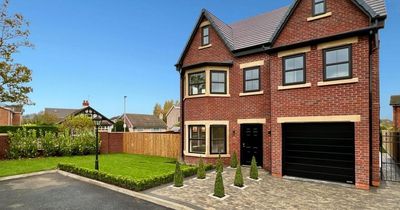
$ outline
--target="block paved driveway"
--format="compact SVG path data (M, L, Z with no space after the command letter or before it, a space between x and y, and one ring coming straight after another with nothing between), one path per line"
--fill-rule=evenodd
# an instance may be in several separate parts
M57 173L46 174L12 180L4 181L0 181L0 209L60 209L118 209L168 209L158 205L107 189L70 178Z
M352 185L341 185L329 183L319 183L282 179L273 177L260 169L259 173L262 180L258 182L245 178L244 182L248 187L243 190L230 186L233 182L235 169L226 169L223 175L225 192L231 196L221 201L209 196L213 191L215 176L214 172L207 173L207 180L199 180L192 178L185 179L184 183L186 186L180 189L166 185L156 188L150 189L144 192L149 195L167 200L187 206L194 209L300 209L392 209L390 210L400 209L400 183L383 183L380 188L373 188L369 191L355 189ZM242 168L244 177L249 177L249 168Z

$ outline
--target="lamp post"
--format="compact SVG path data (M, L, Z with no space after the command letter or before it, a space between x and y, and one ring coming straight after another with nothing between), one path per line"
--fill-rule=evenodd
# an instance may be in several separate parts
M93 119L94 122L96 127L96 153L95 166L95 170L99 170L98 157L99 147L98 143L99 145L98 136L98 128L100 125L102 121L102 117L98 115L96 115Z
M126 132L126 119L125 121L126 115L126 102L127 96L124 96L124 109L123 120L124 122L123 127L124 131L122 132Z

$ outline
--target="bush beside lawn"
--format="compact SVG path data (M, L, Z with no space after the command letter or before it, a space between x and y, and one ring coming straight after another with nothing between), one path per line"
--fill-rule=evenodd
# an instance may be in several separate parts
M176 160L171 158L158 157L141 155L123 154L103 154L99 156L99 172L94 170L94 165L95 155L82 156L62 157L34 158L32 159L8 160L0 161L0 177L33 172L55 169L59 166L61 170L73 173L122 187L137 191L167 183L172 182L175 169ZM181 165L182 172L185 177L195 175L197 171L197 167L185 165ZM213 166L207 166L208 171Z

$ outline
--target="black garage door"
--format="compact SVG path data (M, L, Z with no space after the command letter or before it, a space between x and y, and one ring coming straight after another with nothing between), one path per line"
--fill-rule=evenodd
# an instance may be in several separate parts
M355 172L354 123L297 123L295 124L283 124L283 171L284 175L341 182L350 183L354 183L355 179Z

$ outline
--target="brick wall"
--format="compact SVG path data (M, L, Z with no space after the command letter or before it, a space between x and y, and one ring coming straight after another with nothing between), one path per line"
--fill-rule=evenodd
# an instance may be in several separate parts
M101 140L100 154L101 153L105 154L112 153L122 153L123 151L123 133L112 133L102 132L100 133L99 133Z
M229 120L230 124L229 134L231 155L235 150L240 160L240 127L237 123L237 119L260 118L266 118L267 122L263 127L264 138L263 143L263 167L276 176L282 176L282 137L281 124L277 123L277 117L319 116L342 115L360 115L362 121L355 123L355 138L356 158L355 162L356 186L365 189L369 188L370 182L370 155L372 155L372 185L379 186L379 53L378 49L372 51L372 120L370 116L369 84L370 78L369 70L370 46L369 35L357 37L359 42L352 44L352 65L353 77L360 80L356 83L318 87L317 83L323 81L323 51L317 49L317 45L311 46L311 51L306 53L306 82L311 84L311 88L284 90L278 90L278 86L282 86L282 59L275 54L260 53L241 57L233 57L212 28L210 30L212 47L199 50L201 33L197 31L183 62L183 66L208 61L222 62L228 60L233 60L233 66L229 69L230 97L213 97L191 98L183 100L184 106L184 121L225 120ZM275 46L281 46L304 41L338 34L362 28L369 26L369 19L362 11L349 0L339 1L327 1L327 11L332 12L332 16L326 18L308 22L307 18L311 16L311 1L302 1L297 7L284 29L278 38ZM243 88L243 70L239 68L240 64L264 59L265 65L261 66L261 85L264 95L238 97ZM185 162L196 163L198 158L185 155ZM370 127L368 122L372 121L372 154L370 154ZM205 158L205 162L214 162L216 158ZM267 134L271 130L271 137ZM228 163L228 157L224 161Z
M12 121L12 125L18 126L21 125L21 113L13 113Z
M0 108L0 125L2 125L7 126L12 124L10 116L10 111L6 110L7 109Z
M400 106L393 106L393 124L395 128L399 129L400 127Z
M0 134L0 159L4 159L6 158L7 150L9 149L8 136L7 134Z
M303 0L297 7L287 24L282 31L273 47L287 45L317 38L335 35L337 34L354 30L358 28L364 28L369 26L369 20L367 16L350 0L330 1L326 1L327 12L332 12L332 16L314 21L307 21L307 18L312 17L312 0Z

